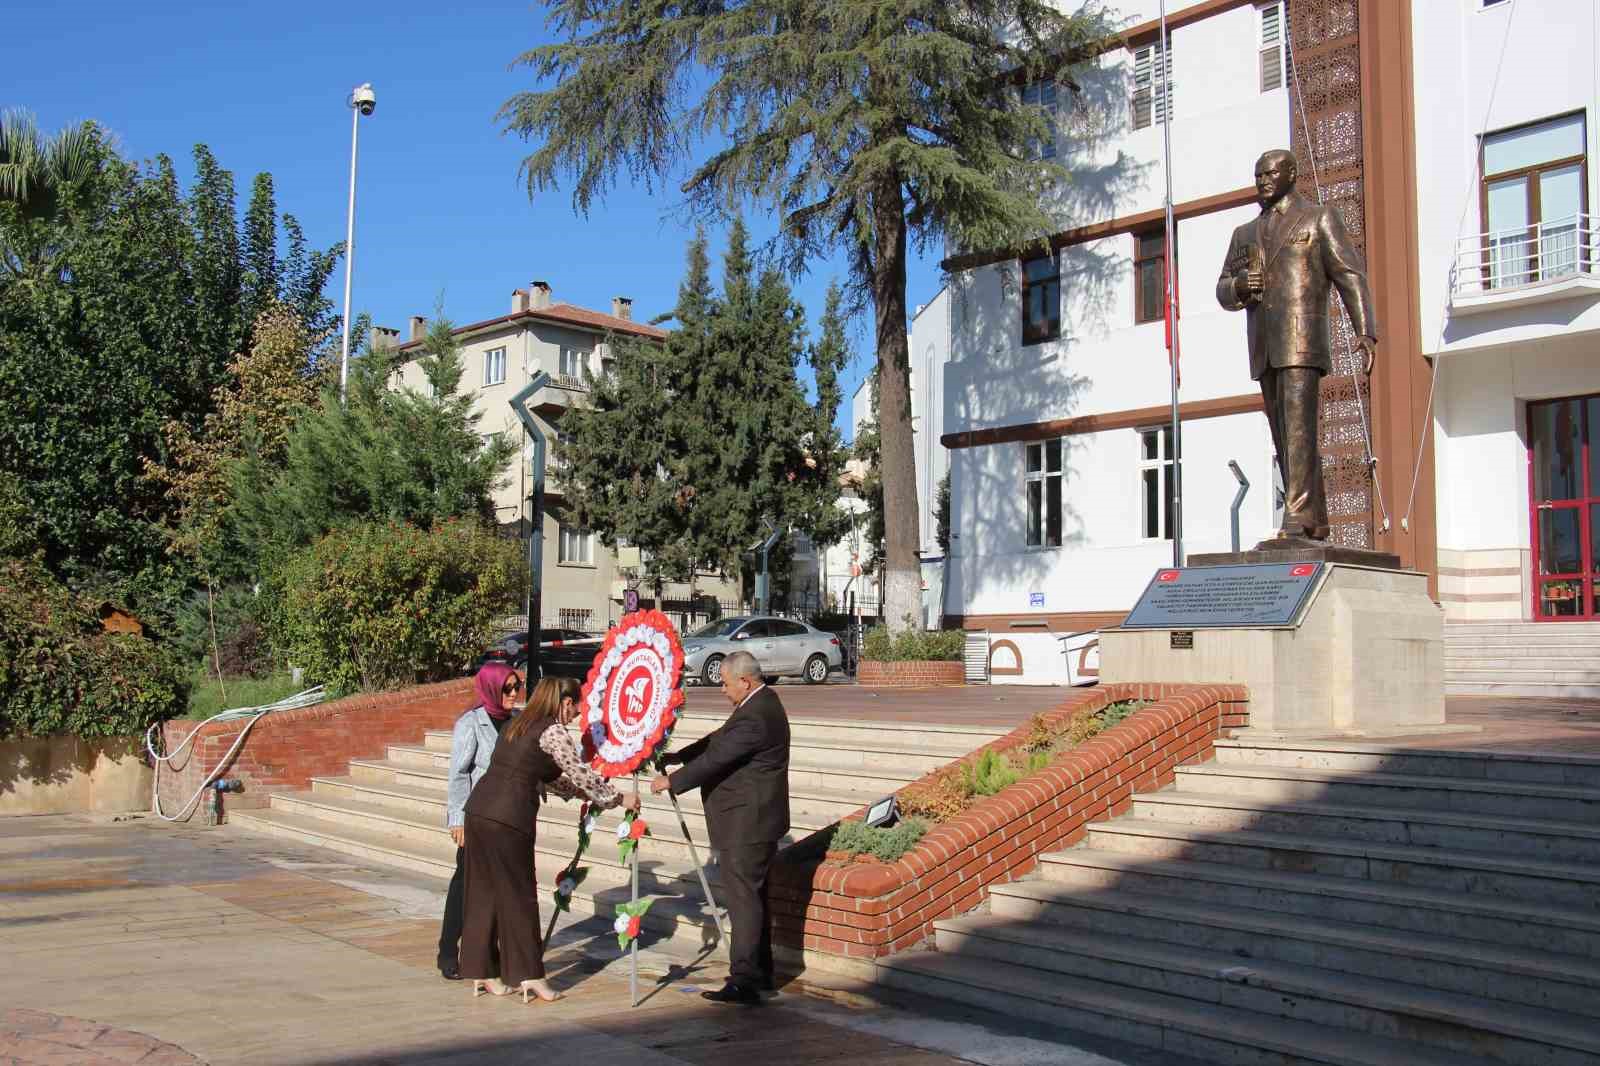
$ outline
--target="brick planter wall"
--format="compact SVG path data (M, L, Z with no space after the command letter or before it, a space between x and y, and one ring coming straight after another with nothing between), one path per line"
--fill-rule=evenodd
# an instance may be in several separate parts
M387 743L420 740L425 730L449 728L460 714L477 701L471 678L381 693L361 694L309 707L272 713L257 721L224 775L242 780L244 792L227 796L227 805L241 808L266 807L272 793L305 790L313 776L339 776L347 773L349 759L381 756ZM158 778L161 807L168 816L178 812L239 736L247 722L235 721L205 725L203 734L172 764L161 766ZM164 750L170 753L201 723L182 720L167 722L163 728Z
M1219 732L1245 725L1247 692L1239 686L1113 684L1074 693L1047 717L1055 723L1127 699L1155 700L1116 726L1058 757L1052 764L929 831L917 846L896 862L846 865L822 860L831 827L797 843L781 855L771 883L775 941L784 952L865 961L898 952L932 935L932 922L968 911L986 898L989 885L1015 880L1033 868L1040 854L1073 844L1085 835L1087 824L1127 812L1135 791L1150 791L1172 782L1176 765L1208 760ZM1030 728L1026 724L985 747L1005 752L1022 744Z
M965 683L965 665L959 661L881 661L862 659L858 664L856 680L861 685L872 687L918 687L959 686Z

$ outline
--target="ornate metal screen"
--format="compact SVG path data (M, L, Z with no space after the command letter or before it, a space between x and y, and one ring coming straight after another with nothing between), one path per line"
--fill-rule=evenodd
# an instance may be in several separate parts
M1366 240L1360 76L1358 0L1287 0L1292 72L1288 80L1291 104L1292 149L1297 161L1300 193L1317 200L1316 180L1320 176L1322 201L1338 209L1357 248L1365 255ZM1366 460L1366 444L1355 374L1359 353L1351 343L1348 319L1334 294L1329 311L1333 325L1333 372L1322 380L1321 442L1332 542L1341 546L1371 548L1374 543L1374 485ZM1370 397L1363 379L1359 395L1370 421Z

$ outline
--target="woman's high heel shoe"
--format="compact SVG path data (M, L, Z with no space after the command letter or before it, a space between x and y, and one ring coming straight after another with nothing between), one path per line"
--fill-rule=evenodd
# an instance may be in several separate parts
M496 978L473 980L473 994L475 998L484 994L489 993L498 996L512 995L513 989Z
M540 1000L544 1002L552 1002L564 998L563 994L554 991L544 979L530 979L522 982L520 988L524 1004L528 1003L530 992Z

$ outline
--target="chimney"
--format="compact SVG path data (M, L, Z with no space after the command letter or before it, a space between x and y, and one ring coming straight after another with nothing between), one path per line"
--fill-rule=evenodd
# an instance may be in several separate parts
M530 310L542 310L551 307L551 285L546 281L534 280L528 293Z
M372 336L372 347L376 350L385 350L394 348L399 342L399 330L394 328L382 326L374 326Z
M425 336L426 330L426 321L425 316L415 315L410 317L409 337L409 341L416 341L420 340Z
M612 313L614 317L626 320L631 320L632 314L632 297L616 296L612 300Z
M514 289L511 295L511 313L514 314L528 310L528 295L524 290L518 289Z

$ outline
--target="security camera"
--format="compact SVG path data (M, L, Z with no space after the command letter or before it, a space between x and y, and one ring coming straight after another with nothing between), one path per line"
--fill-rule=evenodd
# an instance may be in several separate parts
M374 112L376 104L376 96L370 83L364 83L352 91L349 102L350 106L357 109L363 116L369 116Z

